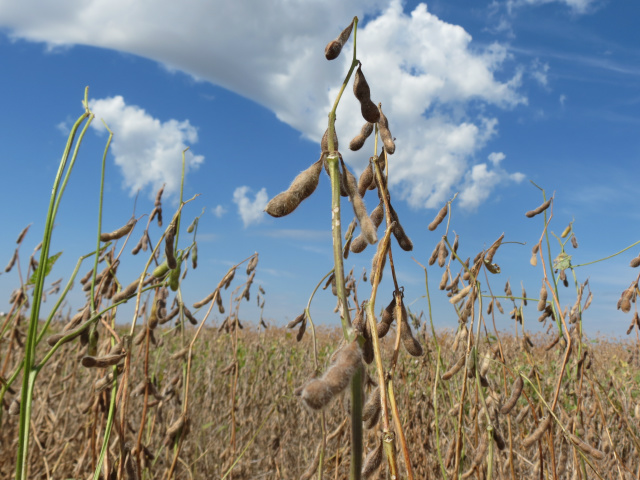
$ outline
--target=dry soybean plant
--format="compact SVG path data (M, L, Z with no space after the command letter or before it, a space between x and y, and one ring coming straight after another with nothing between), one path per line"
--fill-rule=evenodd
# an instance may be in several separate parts
M322 372L316 356L314 374L295 391L309 410L319 412L322 433L315 455L302 478L323 477L328 443L326 407L349 387L348 404L351 429L349 464L349 479L371 478L383 463L383 451L389 471L396 479L400 473L396 448L399 447L407 476L413 478L412 464L395 400L394 373L401 348L417 358L423 355L422 345L413 335L404 303L403 288L398 285L393 260L391 234L403 251L413 250L413 244L405 232L393 207L388 189L389 158L396 150L388 119L383 112L381 104L373 102L371 90L364 75L362 62L357 58L356 40L358 21L357 16L325 50L327 61L338 57L349 38L353 34L353 60L329 116L328 127L321 141L320 159L294 179L289 189L273 198L265 210L275 218L290 214L315 191L323 168L330 177L332 196L331 211L334 264L325 288L331 283L341 321L343 338L327 368ZM335 128L336 108L353 75L353 94L360 104L364 125L349 145L351 151L362 149L368 139L374 153L358 181L347 167L339 150L338 135ZM361 253L370 245L377 245L369 275L372 288L369 299L358 304L356 282L352 272L345 277L343 260L350 253ZM374 313L378 288L387 257L395 288L393 298L378 322ZM389 366L384 368L380 340L386 335L395 320L397 337ZM315 331L309 309L310 301L303 314L290 323L291 328L298 327L298 340L302 338L309 321L315 346ZM355 217L346 232L344 247L341 218L346 214L341 208L341 196L349 198ZM363 198L370 189L377 206L368 214ZM385 229L379 240L377 230L386 218ZM375 362L375 372L368 372L364 365ZM370 441L365 444L363 421ZM358 235L354 237L356 225L360 228ZM370 448L363 461L365 447Z
M214 305L224 314L222 294L232 283L236 270L246 263L246 280L236 287L229 300L229 313L222 324L234 362L228 406L232 418L229 439L232 455L236 455L236 407L238 392L238 330L242 327L239 317L240 302L249 300L258 262L257 252L233 266L207 297L193 306L193 313L183 300L183 283L189 270L197 268L198 258L197 231L201 214L186 228L187 242L179 241L184 207L194 199L184 201L181 187L179 206L167 224L163 225L163 187L158 191L154 205L138 243L128 252L128 245L141 218L132 217L121 227L111 232L102 232L103 190L106 158L112 135L108 139L102 163L95 251L80 258L66 285L59 278L45 290L45 282L60 253L51 255L49 251L56 214L85 133L93 118L85 90L84 112L71 131L54 184L43 240L30 256L23 278L20 251L29 227L20 232L15 251L4 272L18 269L20 285L11 295L11 308L1 325L2 337L10 339L2 349L0 403L8 408L0 410L4 446L9 446L10 434L17 438L15 456L15 479L59 477L58 468L68 477L117 478L173 477L177 469L183 470L181 454L191 427L193 389L190 385L194 361L199 353L197 342ZM73 314L63 315L67 296L85 260L91 260L91 267L79 281L86 303ZM125 283L121 265L137 255L146 257L143 271L131 281ZM135 305L129 329L124 327L119 307L128 301ZM47 296L59 296L45 321L40 321L40 309ZM82 451L67 451L67 447L78 436L85 441ZM78 413L68 408L70 399L77 400L79 391L84 391ZM72 432L73 416L85 419L83 428ZM154 219L160 232L156 243L151 238ZM258 307L264 309L264 290L259 286ZM33 449L33 442L43 454L39 460ZM184 181L185 157L182 153L182 185ZM68 465L59 465L66 456ZM24 316L30 307L29 320ZM11 420L18 417L19 426Z

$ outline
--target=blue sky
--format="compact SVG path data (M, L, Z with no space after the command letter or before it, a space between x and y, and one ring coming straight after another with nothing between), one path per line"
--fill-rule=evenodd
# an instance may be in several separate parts
M398 147L390 162L393 203L415 247L410 254L394 249L399 279L414 310L426 309L423 272L410 257L424 264L444 231L429 232L426 227L440 207L456 193L451 228L460 235L461 255L473 257L505 232L505 244L495 258L503 272L490 278L493 292L501 292L508 278L516 292L522 282L531 297L540 289L541 269L529 265L530 250L542 231L542 220L523 216L543 200L531 180L556 195L552 230L559 234L572 219L580 247L570 251L574 264L586 263L622 250L639 239L637 202L640 54L636 24L640 7L634 2L583 0L432 1L427 3L387 1L241 2L157 2L151 5L95 0L87 2L0 2L0 99L0 152L6 181L0 191L1 251L9 262L20 229L33 223L22 251L23 270L33 247L40 241L50 190L69 127L80 114L84 87L88 85L96 120L88 133L58 217L52 251L65 251L50 278L67 278L78 257L94 249L100 166L106 137L99 120L103 117L115 134L106 172L104 230L112 230L125 223L132 213L137 191L136 215L151 211L156 188L166 182L165 218L176 206L182 148L190 147L184 197L201 195L184 209L186 225L204 209L198 232L199 267L185 279L185 298L190 304L210 293L229 267L257 251L261 254L256 280L266 291L265 318L278 325L300 314L315 284L331 269L329 180L323 174L317 192L288 217L274 220L262 212L266 201L287 187L295 175L319 158L319 139L326 126L326 116L349 66L352 42L334 62L325 61L322 49L356 15L361 19L357 50L375 102L382 102ZM588 279L595 298L583 321L589 333L623 334L632 316L615 310L618 297L637 275L628 264L640 251L640 245L611 260L576 270L580 281ZM346 162L360 174L374 148L368 144L356 154L345 147L363 123L349 87L338 110L337 128ZM429 267L435 323L443 328L457 325L454 311L436 287L443 270ZM326 290L317 296L312 309L316 322L337 325L333 298ZM9 293L19 284L17 270L0 275L0 309L7 311ZM344 268L360 273L370 265L373 247L350 256ZM128 285L142 264L142 258L127 258L120 271L121 281ZM242 306L241 318L256 320L255 290L251 302ZM527 309L526 325L537 329L537 311ZM572 306L576 292L562 287L563 303ZM83 302L78 287L70 295L74 308ZM391 284L383 283L381 304L391 297ZM512 329L512 320L498 316L498 328ZM344 225L351 221L350 205L345 203ZM368 297L368 284L361 284L359 298ZM376 205L367 195L369 210ZM130 320L125 309L120 321Z

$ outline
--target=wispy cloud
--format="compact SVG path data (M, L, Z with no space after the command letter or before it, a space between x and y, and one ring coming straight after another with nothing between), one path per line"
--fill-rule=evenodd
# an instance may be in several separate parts
M182 153L188 145L198 142L197 130L188 120L180 121L172 119L163 122L147 113L144 109L134 105L127 105L121 95L102 99L93 99L88 103L98 119L103 119L114 135L111 145L111 150L124 178L124 186L133 195L139 190L151 186L149 194L151 196L165 183L165 194L170 195L176 192L180 185L182 162ZM198 168L204 160L203 155L194 155L190 150L185 153L185 175ZM100 120L91 123L96 131L105 133L106 129Z
M570 8L572 12L579 14L586 14L594 11L597 6L598 2L597 0L508 0L507 3L509 9L520 7L526 5L536 6L551 3L558 3L563 4Z
M243 186L236 188L233 194L233 201L237 206L239 214L243 222L245 228L252 224L259 223L264 220L264 210L266 207L268 201L268 197L266 192L266 188L263 188L255 194L254 199L251 201L249 194L252 190L247 186Z
M492 165L491 169L487 163L481 163L473 166L470 172L465 175L465 186L460 195L460 206L469 210L474 210L483 202L487 199L495 187L502 184L515 183L519 183L524 180L525 175L521 173L508 173L499 166L506 156L501 152L498 153L494 152L487 157Z

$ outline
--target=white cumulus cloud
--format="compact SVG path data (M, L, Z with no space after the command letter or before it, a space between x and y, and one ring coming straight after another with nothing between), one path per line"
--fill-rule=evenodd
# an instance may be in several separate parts
M469 172L465 175L465 180L464 187L459 197L461 207L470 210L474 210L489 197L491 193L498 185L512 182L519 183L524 180L525 175L521 173L508 173L498 165L506 156L501 152L493 152L487 157L492 165L491 170L486 163L481 163L473 166Z
M139 190L151 187L149 194L153 195L165 183L165 193L169 195L178 191L180 186L182 167L182 151L190 144L196 143L198 139L197 131L188 120L182 121L171 119L163 122L147 113L144 109L134 105L127 105L121 95L102 99L91 99L89 104L96 117L91 126L101 132L106 131L101 118L114 134L110 150L124 178L124 186L133 194ZM185 176L192 170L197 169L204 160L203 155L194 155L190 150L185 153Z
M348 24L354 14L365 20L357 31L358 55L371 88L373 102L382 102L398 147L392 162L391 188L414 207L436 207L456 190L465 187L473 156L496 136L498 126L491 108L512 108L527 102L520 90L522 71L505 69L510 56L507 47L498 43L485 46L475 45L471 36L463 27L440 20L422 3L406 13L400 0L274 0L269 2L183 1L128 2L124 0L60 0L53 5L46 0L23 2L0 2L0 26L12 37L44 42L50 46L82 44L119 50L156 60L171 70L181 70L198 79L216 84L253 100L274 112L278 118L317 143L326 127L328 113L350 65L353 38L338 59L328 63L323 54L324 46ZM345 160L357 170L363 169L372 151L369 145L354 155L345 146L364 122L349 86L339 107L337 127ZM192 126L174 121L172 131L187 136L196 134ZM135 170L127 178L131 188L139 186Z
M239 214L244 224L245 228L252 224L259 223L264 220L264 210L268 202L268 198L266 188L263 188L255 194L254 198L252 201L249 194L252 190L247 186L241 186L236 188L233 194L233 202L237 205Z
M220 218L226 213L227 209L224 206L220 205L216 205L218 206L212 208L211 210L214 216L218 217L216 218Z

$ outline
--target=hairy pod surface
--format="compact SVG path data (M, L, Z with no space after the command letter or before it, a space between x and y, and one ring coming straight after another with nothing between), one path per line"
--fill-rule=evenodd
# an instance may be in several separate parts
M393 154L395 151L395 144L392 136L390 131L388 127L388 120L382 111L381 104L378 104L378 107L380 115L378 123L379 130L380 136L383 142L385 150L389 155Z
M370 88L362 72L361 65L360 63L356 72L353 87L354 94L360 103L361 105L361 112L364 119L368 122L374 124L380 120L380 112L377 105L371 101L370 94Z
M321 158L297 176L292 183L288 190L279 194L268 203L265 211L270 215L277 218L288 215L294 211L304 199L308 198L315 190L319 182L319 178L322 167L322 158Z
M337 58L340 54L343 47L346 43L352 31L354 24L355 19L353 19L349 26L344 29L337 38L328 43L325 49L325 56L327 60L333 60Z
M541 213L547 209L549 208L552 199L551 198L545 202L535 209L530 211L528 211L524 214L529 218L531 218Z

